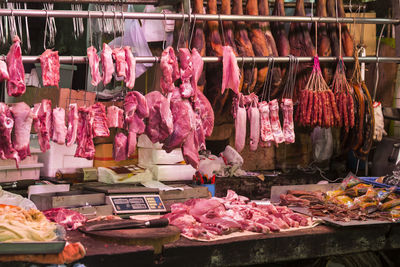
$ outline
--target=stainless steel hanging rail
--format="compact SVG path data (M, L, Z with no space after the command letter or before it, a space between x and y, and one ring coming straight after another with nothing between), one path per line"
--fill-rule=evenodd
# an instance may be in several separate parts
M378 61L381 63L400 63L400 57L360 57L359 60L360 62L373 63ZM87 56L59 56L60 62L64 64L73 62L77 64L87 63ZM254 63L265 63L271 60L267 57L237 57L238 64L239 63L243 62L248 63L256 62ZM136 62L141 63L156 63L160 61L160 57L136 57ZM39 62L39 56L22 56L23 63L35 63ZM203 61L206 63L213 63L221 61L221 58L217 57L203 57ZM289 62L289 57L272 57L276 63L285 63ZM338 58L336 57L319 57L320 62L336 62ZM313 57L297 57L300 62L313 62ZM354 62L354 57L343 57L344 62ZM0 60L1 59L5 60L5 56L0 56Z
M96 18L133 19L166 20L188 20L189 16L193 19L200 20L244 21L271 21L294 22L310 22L333 23L337 22L342 23L373 24L396 24L400 23L400 19L370 18L362 18L348 17L344 18L324 17L312 17L290 16L262 16L240 15L206 14L173 14L151 13L123 12L103 11L82 11L60 10L38 10L30 9L26 10L16 9L0 9L0 16L18 16L41 17L70 18Z

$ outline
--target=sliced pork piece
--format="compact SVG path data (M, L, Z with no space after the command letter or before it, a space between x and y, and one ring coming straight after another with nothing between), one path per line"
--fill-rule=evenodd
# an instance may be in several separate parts
M114 140L113 149L113 157L115 161L120 161L125 160L127 159L127 155L128 139L125 134L121 133L117 133Z
M146 134L153 143L159 142L163 142L173 131L174 126L173 123L173 118L170 107L170 103L161 93L157 91L153 91L145 96L149 109L149 115L145 131Z
M295 141L294 123L293 120L293 103L292 99L290 99L284 98L281 105L283 113L284 120L283 127L283 133L285 140L286 143L294 143Z
M267 143L267 146L269 146L272 144L270 143L274 141L274 138L270 121L270 117L269 106L267 102L266 101L262 101L259 105L260 119L260 123L261 139L262 141Z
M52 113L51 100L43 99L41 103L35 104L32 110L34 115L34 128L38 136L38 140L40 148L42 152L46 152L50 147L50 138L52 134Z
M42 72L42 82L44 87L50 86L54 86L58 87L59 86L60 74L60 65L58 51L52 51L51 49L47 49L40 57L41 68Z
M63 108L59 107L54 109L53 110L53 133L52 138L53 142L57 143L61 145L65 144L66 137L67 133L67 128L65 124L65 111Z
M93 137L108 137L110 134L107 123L107 118L106 114L105 107L104 105L98 102L91 106L91 113L92 111L91 117L93 121Z
M99 68L99 64L100 60L98 55L97 54L97 49L94 47L92 46L87 48L87 56L89 61L89 65L91 73L92 78L91 83L94 86L96 86L101 82L102 78L100 74Z
M74 103L69 105L68 114L68 120L67 137L66 135L67 142L67 146L70 146L75 143L77 135L78 123L79 116L78 115L78 107L76 103Z
M79 117L78 122L77 139L76 137L77 144L77 148L75 153L75 157L85 158L89 160L93 160L95 152L95 149L93 139L93 119L91 116L92 112L90 107L80 107L78 110L78 115Z
M251 151L255 151L257 150L260 136L260 113L258 107L258 100L254 101L253 101L248 109L248 117L250 125L250 149Z
M162 76L160 80L160 86L164 94L170 93L174 91L175 87L174 83L180 76L179 68L176 56L174 51L172 47L167 47L162 53L160 61L161 73L162 71Z
M8 95L16 97L21 95L25 93L26 89L25 82L25 73L23 64L22 59L22 55L19 37L15 35L13 39L13 43L11 46L6 58L6 61L8 69L9 79L7 83L7 89Z
M0 103L0 136L3 136L0 140L0 158L4 160L7 159L15 159L17 168L20 161L20 158L17 151L15 149L12 142L12 136L11 136L14 124L14 120L12 116L11 112L8 106L4 103Z
M127 65L126 76L124 81L126 85L129 89L133 89L134 85L135 85L136 73L136 60L132 52L131 47L127 46L124 47L125 54L125 58Z
M112 54L114 58L116 65L116 73L118 77L121 77L126 78L127 67L127 63L125 59L125 51L123 48L119 47L113 49Z
M113 62L112 54L112 50L108 44L104 43L103 44L103 49L101 53L102 68L103 76L103 84L106 85L111 82L113 73L114 73L115 69Z
M194 72L192 59L191 52L186 48L180 48L179 51L179 55L178 55L180 63L180 75L182 83L181 84L179 88L180 88L180 93L182 98L187 98L194 97L196 92L195 89L197 86L194 76Z
M282 130L279 118L279 106L278 101L279 100L276 99L269 101L270 118L272 130L274 136L274 140L276 144L277 145L284 142L285 140Z
M30 108L27 104L23 102L18 102L20 103L13 104L10 109L14 118L14 129L12 134L12 138L14 147L18 154L21 160L25 159L28 156L30 156L30 150L29 146L30 138L30 133L32 125L33 118L33 114Z
M109 106L107 109L107 123L109 128L114 128L112 127L119 128L123 128L124 122L124 111L120 108L116 106Z
M226 88L227 89L231 89L237 94L239 94L240 78L240 71L238 66L236 57L232 47L228 46L223 46L223 72L222 85L222 89L221 93L223 94Z
M236 102L236 114L234 114L235 120L235 149L240 153L243 149L245 145L246 133L246 118L247 118L246 114L246 110L243 103L243 95L239 93L237 101Z
M7 80L9 80L9 74L7 68L7 63L2 60L0 60L0 81Z

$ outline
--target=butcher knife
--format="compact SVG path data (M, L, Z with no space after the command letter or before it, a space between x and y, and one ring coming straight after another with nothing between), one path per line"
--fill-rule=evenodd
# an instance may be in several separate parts
M132 219L114 220L96 222L88 223L78 229L85 232L109 230L125 229L140 228L154 228L165 227L169 225L169 220L165 218L156 219L145 221L136 220Z

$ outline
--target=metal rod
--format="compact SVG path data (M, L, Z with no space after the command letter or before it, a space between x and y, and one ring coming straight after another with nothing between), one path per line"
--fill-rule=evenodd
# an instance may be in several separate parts
M359 60L360 62L373 63L378 61L381 63L400 63L400 57L360 57ZM60 63L73 63L79 64L83 63L87 63L87 56L59 56ZM240 64L244 60L245 63L267 63L270 59L267 57L238 57L237 60ZM160 61L160 57L136 57L136 62L141 63L156 63ZM23 63L35 63L39 62L39 56L22 56ZM222 61L222 58L216 57L203 57L203 61L206 63L213 63L217 62ZM321 63L331 62L335 62L339 59L336 57L320 57L319 59ZM289 63L289 57L274 57L275 63ZM297 57L299 60L299 62L312 62L314 57ZM344 62L354 62L354 57L343 57ZM0 56L0 59L5 60L5 56Z
M165 20L180 20L184 19L187 20L189 16L193 19L200 20L245 21L271 21L294 22L301 22L342 23L373 24L396 24L400 23L400 19L370 18L362 18L348 17L344 18L324 17L312 17L290 16L262 16L240 15L208 14L176 14L148 13L127 12L97 11L82 11L60 10L35 10L31 9L27 10L15 9L0 9L0 16L18 16L41 17L70 18L95 18L134 19Z

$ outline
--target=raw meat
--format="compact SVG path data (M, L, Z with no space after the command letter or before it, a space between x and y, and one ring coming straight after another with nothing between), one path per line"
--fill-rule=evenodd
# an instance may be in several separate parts
M194 64L195 72L195 79L197 83L197 89L203 92L205 83L205 72L203 69L203 64L201 64L201 69L200 73L196 73L200 69L200 65L196 65L201 62L197 60L201 57L206 55L206 47L204 27L204 21L196 20L195 25L192 42L191 41L192 47L192 59ZM194 0L193 14L204 14L203 4L203 0ZM202 63L202 58L201 61Z
M260 135L260 113L258 107L258 100L254 100L256 101L253 101L248 109L247 114L248 112L248 117L250 125L250 150L252 151L256 151L258 146Z
M236 114L234 114L235 120L235 149L240 153L243 149L245 145L246 133L246 118L247 118L246 114L246 110L243 104L243 95L239 93L236 103Z
M132 47L126 46L124 48L125 54L125 58L127 65L126 73L126 77L124 81L126 85L129 89L133 89L134 85L135 85L136 73L136 59L133 55L131 48Z
M10 109L14 118L14 129L12 133L12 139L14 147L18 154L21 160L25 159L28 156L30 156L30 150L29 146L30 138L30 133L32 125L33 118L33 114L30 108L27 104L23 102L18 102L20 103L13 104Z
M14 149L11 136L14 124L14 120L12 116L11 112L8 106L4 103L0 103L0 136L3 136L0 140L0 158L4 160L7 159L15 159L17 168L20 161L20 158L17 151Z
M274 138L270 121L270 115L268 102L264 101L260 103L259 102L260 121L261 135L261 139L262 141L267 143L267 146L269 146L272 144L270 143L274 141Z
M77 136L76 141L77 139L77 148L75 153L75 157L85 158L89 160L93 160L95 152L95 149L93 139L93 122L92 113L90 107L80 107L78 110L78 114L79 118L78 121Z
M7 68L7 63L2 60L0 60L0 81L8 80L9 78L9 74Z
M50 138L52 134L52 115L51 100L43 99L41 103L35 104L32 110L34 115L34 128L38 136L39 145L42 152L46 152L50 147Z
M212 135L214 124L214 112L211 105L209 101L204 95L201 91L197 91L197 96L193 103L194 110L196 114L198 114L201 120L204 133L205 137L208 137Z
M68 118L68 124L67 135L66 137L67 141L66 145L69 146L70 146L75 143L77 134L78 124L78 118L79 120L78 111L78 107L76 103L74 103L69 105Z
M198 169L199 163L199 152L198 154L199 148L199 140L196 139L195 132L196 131L192 130L187 137L184 142L182 147L182 151L183 157L186 163L191 165L193 168Z
M13 43L11 46L6 58L6 61L8 69L9 79L7 83L7 89L8 95L16 97L21 95L25 93L26 88L25 83L25 73L23 64L22 59L22 55L19 36L15 35L13 39Z
M98 102L91 106L91 115L90 115L93 121L93 137L106 137L110 136L110 132L108 128L107 122L107 118L106 114L105 107L104 105Z
M226 20L227 21L222 21L223 30L222 34L223 34L224 45L226 46L230 46L232 49L235 55L238 55L238 53L235 41L234 30L234 26L232 21ZM231 0L222 0L221 3L220 13L230 15L231 13ZM239 92L241 89L240 87Z
M225 90L226 89L231 89L237 94L239 94L240 76L240 71L238 66L236 57L232 47L228 46L223 46L223 72L222 85L222 89L221 93L223 94Z
M276 144L283 143L285 140L281 127L281 125L279 119L279 107L278 100L276 99L269 101L270 118L272 130L274 137L275 142Z
M170 93L174 91L175 87L174 83L180 76L179 68L176 56L172 47L167 47L162 53L160 61L161 73L162 71L162 76L160 80L160 86L164 94Z
M126 78L127 66L128 68L127 63L125 59L126 58L125 54L125 50L122 48L118 47L113 49L112 54L116 63L116 73L118 77L122 77Z
M43 211L43 213L46 217L49 220L56 223L61 225L67 230L75 230L86 223L87 219L85 216L78 212L71 210L63 208L54 208L47 210Z
M47 49L40 57L41 68L42 72L42 82L44 87L49 86L54 86L58 87L60 78L60 67L58 51L52 51L51 49Z
M108 44L104 43L103 44L103 49L101 53L102 68L103 76L103 84L106 85L111 82L112 78L112 76L115 70L113 62L112 54L112 50Z
M149 115L145 131L146 134L153 143L159 142L163 142L172 133L174 128L173 121L173 117L171 111L169 101L161 93L157 91L153 91L145 96L149 109Z
M281 105L283 112L284 121L283 126L283 133L285 140L286 143L294 143L295 141L294 125L293 120L293 103L292 99L284 98Z
M67 133L67 128L65 124L65 110L62 108L58 107L58 108L53 109L53 134L52 138L53 142L55 142L61 145L65 144L66 137Z
M120 108L116 106L109 106L107 109L107 123L109 128L115 127L116 128L123 128L124 122L124 111Z
M127 156L128 140L128 139L125 134L121 133L117 133L114 140L113 151L113 157L115 161L119 161L126 160Z
M90 69L92 78L91 83L94 86L96 86L101 82L102 78L100 74L99 67L100 58L99 57L97 54L97 49L94 47L92 46L87 48L87 55L89 62Z
M182 98L189 98L195 96L195 88L197 87L196 82L194 76L194 72L192 59L191 52L186 48L180 48L179 51L179 55L178 55L180 63L180 75L182 83L181 84L179 88L180 88L180 93Z
M147 103L146 97L141 94L140 92L136 91L132 91L132 93L136 98L138 104L136 110L136 114L141 118L147 118L149 115L149 106Z
M203 73L204 62L201 56L195 47L194 49L193 47L192 52L193 71L193 75L196 87L193 89L198 90L199 90L199 81Z

